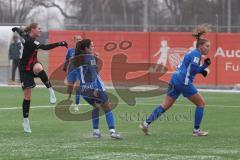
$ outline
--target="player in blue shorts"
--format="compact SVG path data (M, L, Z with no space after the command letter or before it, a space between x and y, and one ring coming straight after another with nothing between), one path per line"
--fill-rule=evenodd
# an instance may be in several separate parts
M105 115L107 123L109 129L110 137L114 138L115 139L122 139L121 135L120 134L116 132L113 112L111 111L111 107L109 102L108 97L105 91L106 90L102 80L101 79L98 73L98 69L97 58L92 53L94 46L93 47L93 42L89 39L83 39L76 44L75 55L74 63L76 67L79 67L79 71L80 85L80 93L83 98L91 105L94 107L92 114L93 136L95 138L100 138L101 134L99 128L99 112L101 107L104 112L105 112Z
M195 50L191 51L185 55L182 61L179 65L177 69L172 75L167 93L167 94L164 98L163 103L155 108L150 116L139 126L147 136L149 133L149 125L166 111L172 106L181 93L185 97L189 99L190 101L196 105L195 115L195 119L193 132L193 136L204 136L208 135L208 132L202 131L200 127L204 111L205 103L204 99L200 93L199 94L196 88L192 83L195 77L199 73L206 77L208 73L205 69L212 63L209 58L205 59L203 65L200 65L202 55L207 55L210 49L210 41L207 39L201 37L210 31L209 27L206 25L199 25L196 29L193 35L197 41L197 46Z
M68 48L65 60L63 70L68 73L67 74L68 91L67 91L69 95L68 99L70 99L75 83L77 83L78 78L77 77L78 73L77 69L74 68L73 64L69 63L74 56L75 50L74 48ZM78 88L79 88L78 86L76 90L75 105L73 107L73 111L76 112L80 111L79 110L80 98L80 92ZM78 43L77 42L82 40L82 37L80 35L76 35L75 37L74 35L74 44Z

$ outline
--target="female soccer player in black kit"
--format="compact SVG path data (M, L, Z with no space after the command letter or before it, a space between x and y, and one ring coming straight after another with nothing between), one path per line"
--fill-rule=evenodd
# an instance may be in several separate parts
M19 65L20 79L22 87L24 93L24 97L22 106L23 114L23 119L24 117L23 124L24 132L29 133L31 133L30 125L28 117L29 117L30 104L31 98L32 90L36 85L34 81L34 77L39 77L44 84L49 90L50 96L50 102L52 103L56 103L56 98L50 82L46 73L43 68L42 64L38 61L37 56L38 49L47 50L49 50L55 48L59 46L63 46L67 48L67 43L64 41L56 43L44 45L45 44L41 44L36 40L41 34L41 29L37 23L33 23L24 29L24 31L19 28L16 27L12 28L12 32L17 32L23 39L23 45L24 47L21 59L20 60Z

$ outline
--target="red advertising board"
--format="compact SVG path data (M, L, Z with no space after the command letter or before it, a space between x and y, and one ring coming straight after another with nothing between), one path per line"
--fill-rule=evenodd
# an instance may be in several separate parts
M106 82L111 82L112 78L112 72L116 73L120 71L129 69L125 63L132 64L143 64L144 67L139 67L139 71L131 72L128 73L126 78L129 79L143 75L149 72L154 72L159 68L158 65L165 65L167 69L167 73L163 75L160 79L167 81L176 68L184 54L190 50L195 48L195 41L190 32L112 32L78 31L49 31L49 43L60 41L64 40L68 42L70 47L74 47L73 38L76 35L80 35L84 38L88 38L93 41L95 47L94 51L100 58L103 62L103 66L100 72L102 79ZM210 33L207 37L211 42L211 50L208 56L213 61L209 69L210 73L208 77L204 78L200 75L198 75L195 81L196 84L205 85L233 85L240 82L240 34L218 33ZM66 52L66 48L58 48L51 51L49 57L49 66L48 70L50 75L58 66L64 63ZM120 55L126 55L126 61L119 60L115 60L113 65L112 59ZM151 79L147 78L143 80L151 84ZM111 68L114 64L114 69Z

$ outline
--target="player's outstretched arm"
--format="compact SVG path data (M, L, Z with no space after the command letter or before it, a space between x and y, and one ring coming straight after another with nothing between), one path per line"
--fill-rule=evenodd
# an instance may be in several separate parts
M27 40L28 37L26 32L24 32L21 28L16 27L12 28L13 33L14 32L16 32L25 40Z
M61 42L60 42L49 44L44 45L46 44L40 44L38 47L38 49L46 50L50 50L55 48L61 46L68 48L68 46L67 42L63 41Z

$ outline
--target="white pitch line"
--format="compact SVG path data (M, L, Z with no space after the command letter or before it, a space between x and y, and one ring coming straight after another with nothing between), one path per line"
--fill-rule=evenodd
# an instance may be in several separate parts
M54 108L56 106L54 105L46 105L44 106L32 106L29 108L34 109L50 108ZM22 107L2 107L4 108L0 108L0 110L15 110L22 109ZM80 104L83 106L87 106L89 104Z
M206 108L210 107L211 108L240 108L240 106L236 106L232 105L234 106L216 105L206 105ZM31 109L38 109L49 108L53 108L56 106L52 105L47 105L43 106L31 106ZM0 110L14 110L23 109L20 107L4 107L0 108ZM138 105L137 103L135 107L140 106L148 106L146 105L156 106L157 103L139 103ZM174 104L174 106L181 106L194 107L194 105L192 104ZM82 104L79 106L91 106L88 104ZM125 103L119 103L119 105L128 105ZM131 105L130 107L132 107Z
M221 93L240 93L240 90L228 89L198 89L198 91L203 92ZM144 91L145 90L149 90L149 88L151 89L155 89L155 87L153 86L148 86L150 87L145 86L141 87L140 85L139 87L135 87L136 89ZM12 85L4 84L0 84L0 87L16 88L20 88L22 86L18 85ZM106 85L105 88L108 89L115 89L115 87L111 85ZM37 85L36 88L47 88L43 85Z

